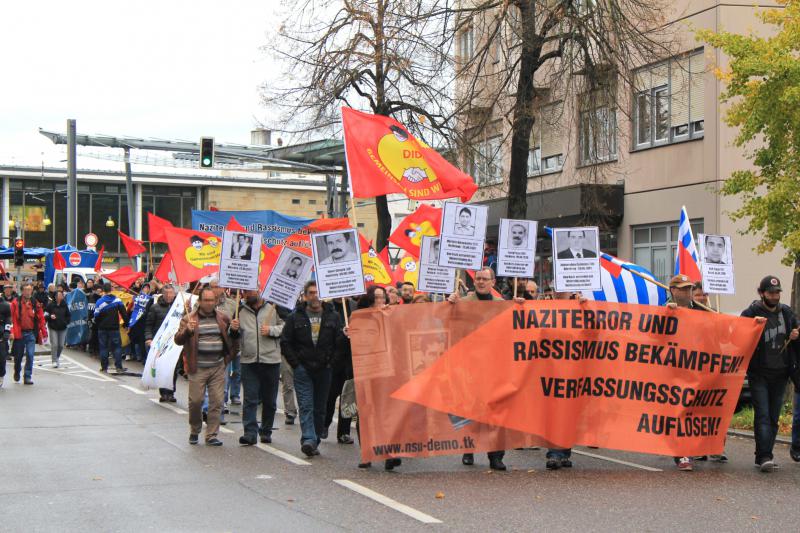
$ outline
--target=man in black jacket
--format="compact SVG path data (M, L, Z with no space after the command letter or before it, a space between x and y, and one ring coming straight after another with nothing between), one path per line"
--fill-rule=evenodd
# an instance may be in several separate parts
M148 308L145 320L144 336L146 349L149 349L157 332L168 315L175 298L176 294L175 290L172 285L166 284L161 289L161 293L157 300L151 304ZM173 389L159 388L160 398L160 402L168 402L175 403L176 399L174 395L176 390L177 372L177 363L173 376Z
M108 372L108 366L109 352L113 352L117 373L123 373L128 370L122 366L122 360L120 330L120 324L127 324L128 320L127 310L123 302L112 293L111 283L105 283L102 288L103 296L96 302L93 315L97 328L101 362L101 372Z
M304 299L286 319L280 342L282 353L294 372L294 385L298 403L301 428L301 451L309 457L319 454L318 447L324 426L327 399L331 382L331 364L336 355L338 337L343 334L339 316L332 305L323 303L319 298L316 281L308 281L304 288Z
M59 288L54 299L48 303L45 309L45 318L47 323L51 348L51 360L54 368L59 368L60 364L60 357L64 347L66 338L66 331L71 319L69 308L65 298L64 290Z
M780 303L782 289L779 279L773 276L767 276L761 280L758 290L760 300L755 301L740 314L744 317L755 318L757 322L766 325L749 365L747 372L754 410L755 458L756 466L763 472L770 472L774 470L773 449L778 430L779 417L782 408L785 389L789 377L796 341L799 335L797 318L789 307Z
M7 283L3 288L3 296L0 300L0 387L2 387L6 371L6 364L9 353L9 349L8 340L11 332L12 326L11 310L10 301L14 298L10 295L13 293L13 285Z

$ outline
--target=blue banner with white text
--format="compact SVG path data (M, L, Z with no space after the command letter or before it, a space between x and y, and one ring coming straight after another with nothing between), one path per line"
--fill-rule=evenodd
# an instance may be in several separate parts
M262 233L264 242L269 248L276 245L283 245L286 237L308 225L315 219L311 218L290 216L271 210L243 211L222 211L192 210L192 229L212 233L221 237L224 229L232 217L250 233Z

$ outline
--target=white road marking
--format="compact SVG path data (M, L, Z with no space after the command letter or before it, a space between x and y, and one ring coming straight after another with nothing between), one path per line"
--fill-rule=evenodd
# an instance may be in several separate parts
M265 444L259 443L254 445L259 449L283 459L293 464L303 466L309 466L312 464L307 461L291 455L278 449L271 446Z
M664 470L657 468L651 467L630 462L622 460L612 458L600 455L593 453L573 449L572 452L573 453L606 461L652 472L661 472Z
M103 381L113 382L117 380L109 376L99 372L93 370L74 359L62 353L62 358L71 363L76 365L80 368L89 373L99 378Z
M150 401L154 403L159 406L176 413L183 415L188 414L187 411L167 403L160 402L158 398L150 398Z
M442 523L442 521L422 512L374 491L350 480L344 479L334 479L334 483L353 491L374 501L426 524L433 524Z
M126 385L124 385L120 384L119 387L123 388L132 392L139 395L145 395L148 393L147 392L137 388Z
M86 370L81 370L79 371L66 373L56 369L39 366L35 370L40 371L51 372L57 374L68 375L82 378L92 380L103 382L107 382L108 380L88 375L85 374Z

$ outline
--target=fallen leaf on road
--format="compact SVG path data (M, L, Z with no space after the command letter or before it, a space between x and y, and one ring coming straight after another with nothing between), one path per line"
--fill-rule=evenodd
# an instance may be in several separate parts
M293 502L296 500L292 498L290 498L286 500L288 501L286 502Z
M757 516L751 516L751 519L753 520L757 520L760 518Z
M723 501L726 499L723 497L716 497L715 499L718 501Z
M445 496L443 492L437 492L435 496L437 500L438 499L444 499Z
M535 469L531 469L526 472L530 473L535 473L536 471Z
M94 481L98 481L103 480L103 478L99 476L96 476L91 479Z

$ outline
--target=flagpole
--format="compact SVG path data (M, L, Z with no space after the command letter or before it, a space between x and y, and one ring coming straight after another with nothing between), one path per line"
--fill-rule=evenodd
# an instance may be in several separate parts
M516 299L517 297L517 279L518 279L515 275L514 280L513 295L513 299Z
M654 284L668 291L669 293L669 287L666 285L635 270L629 268L625 265L619 265L623 268L629 272L639 277L644 280ZM693 300L694 305L702 308L708 311L717 313L718 311L699 302Z
M345 318L345 327L349 328L349 321L347 305L346 300L343 296L341 299L342 301L344 320Z
M183 290L178 290L184 307L185 314L188 315L189 313L189 308L187 304L186 300L183 294ZM178 280L176 270L175 272L174 262L172 262L171 269L173 274L176 281L176 285L178 285L177 289L182 289Z
M239 308L240 301L241 297L241 293L240 289L237 289L236 296L236 300L234 314L234 320L238 320Z

